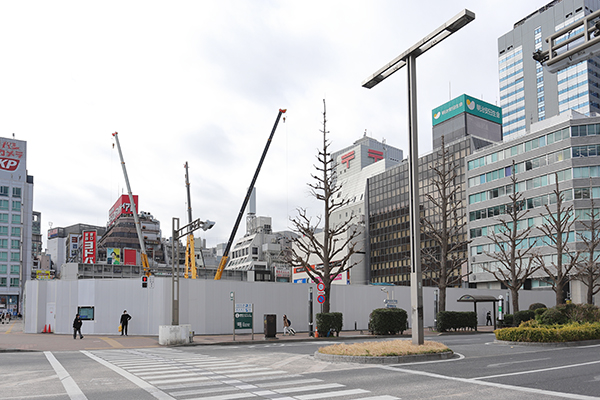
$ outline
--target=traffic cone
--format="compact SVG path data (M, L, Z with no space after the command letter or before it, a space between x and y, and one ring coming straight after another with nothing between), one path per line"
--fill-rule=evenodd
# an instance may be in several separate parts
M43 330L42 333L47 333L47 325L45 325Z
M318 329L319 328L315 327L314 337L316 338L320 337L318 335Z
M51 325L49 323L48 326L48 333L52 333Z

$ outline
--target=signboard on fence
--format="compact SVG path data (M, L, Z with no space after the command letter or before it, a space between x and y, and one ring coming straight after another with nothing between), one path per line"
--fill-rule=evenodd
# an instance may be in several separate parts
M253 304L249 303L236 303L235 306L234 321L234 325L235 329L253 329Z

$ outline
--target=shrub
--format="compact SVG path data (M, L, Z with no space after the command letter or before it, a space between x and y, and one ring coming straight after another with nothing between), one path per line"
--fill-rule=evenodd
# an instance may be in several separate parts
M439 312L437 315L437 328L439 332L445 332L451 330L455 331L459 329L476 329L477 325L477 316L475 312L460 312L447 311L443 312Z
M557 308L550 308L545 311L540 317L540 323L545 325L549 325L564 324L568 322L567 316Z
M343 317L342 313L338 312L334 312L332 313L317 313L316 318L318 333L320 337L326 337L329 332L335 332L337 337L342 329L343 323Z
M513 325L518 326L522 323L521 322L527 321L531 320L535 318L535 312L531 310L522 310L524 311L519 311L514 313L513 316Z
M509 327L513 326L513 314L505 314L503 320L498 320L498 325L501 327Z
M547 309L548 308L538 308L534 310L536 318L536 319L542 315Z
M408 316L406 311L402 309L384 308L380 308L372 311L369 317L369 330L372 334L381 335L395 335L399 333L402 334L408 327Z
M588 304L572 304L565 304L559 305L555 308L567 317L569 321L582 323L587 322L600 322L600 308L594 305Z
M556 326L547 326L529 327L528 324L535 324L535 321L529 321L517 328L511 328L499 329L495 331L496 339L501 340L520 342L561 342L576 341L600 339L600 323L587 323L583 324L573 323L568 325Z
M529 306L529 310L536 311L534 310L540 309L544 309L548 307L542 303L533 303Z

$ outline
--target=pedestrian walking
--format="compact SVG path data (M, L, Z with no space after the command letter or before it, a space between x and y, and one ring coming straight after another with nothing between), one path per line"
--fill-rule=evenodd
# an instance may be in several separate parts
M121 333L121 335L128 335L128 322L132 317L128 314L126 310L124 310L122 316L121 314L120 323L122 328Z
M284 336L287 332L288 335L295 335L296 332L295 331L292 327L291 329L291 320L288 319L286 315L283 315L283 321L284 327L283 332Z
M75 318L73 322L73 327L74 331L73 336L75 340L77 336L77 333L79 333L80 339L83 339L83 336L81 332L82 322L82 321L80 318L79 314L76 314Z
M486 326L491 325L493 325L491 317L491 311L488 311L486 315Z

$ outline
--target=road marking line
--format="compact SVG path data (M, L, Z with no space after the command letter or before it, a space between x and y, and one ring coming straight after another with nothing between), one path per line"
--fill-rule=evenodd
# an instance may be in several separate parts
M13 327L15 326L16 322L17 321L13 321L9 327L8 328L6 332L3 333L5 334L10 334Z
M146 391L154 397L160 400L176 400L164 392L149 384L143 380L128 372L102 359L87 351L83 350L80 352L97 362L112 370Z
M336 383L330 383L328 384L314 385L298 387L287 388L277 389L273 389L274 392L281 394L285 394L299 392L303 392L315 390L319 390L336 388L345 387L345 385Z
M409 374L420 375L440 379L444 379L454 381L498 388L508 390L518 391L536 394L580 400L598 400L598 397L550 391L541 389L530 388L483 381L470 378L461 378L441 375L427 372L404 369L387 366L381 366L378 368L394 371L403 372Z
M393 396L387 395L383 395L381 396L370 397L357 399L355 400L400 400L400 398Z
M98 338L104 341L112 347L115 348L124 348L124 346L117 341L111 338L107 337L100 337Z
M87 397L83 393L74 380L66 370L54 356L51 352L45 350L44 354L53 368L66 391L70 399L75 400L87 400Z
M257 386L265 388L272 387L282 386L287 385L298 385L310 383L314 383L323 382L323 380L321 379L312 378L312 379L297 380L281 381L271 382L267 383L257 384Z
M500 377L528 374L533 373L550 371L577 367L597 364L600 363L600 359L599 361L595 361L577 364L554 367L525 371L512 373L493 375L473 378L470 378L478 380L481 379L488 379Z
M348 390L333 392L329 392L321 393L306 395L296 396L297 399L302 400L310 400L327 398L336 397L347 396L351 395L369 393L369 391L361 389L351 389L353 390Z
M488 368L491 368L501 366L516 364L522 363L533 362L549 360L552 358L542 358L540 359L535 359L523 360L510 362L491 364L487 365Z

